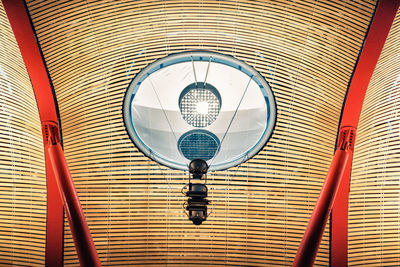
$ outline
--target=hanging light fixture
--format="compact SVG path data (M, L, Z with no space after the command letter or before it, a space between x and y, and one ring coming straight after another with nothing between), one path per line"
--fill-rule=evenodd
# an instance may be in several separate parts
M206 174L208 169L208 165L204 160L200 159L196 159L191 161L189 165L189 180L188 191L185 193L188 199L184 206L188 213L188 217L195 225L199 225L208 218L207 209L207 205L211 202L205 198L208 196L208 189L206 185L206 177L204 183L204 184L198 182L194 183L191 178L191 174L193 179L200 181Z
M129 136L135 144L145 155L161 164L174 169L187 170L198 160L204 161L209 171L223 170L237 165L252 157L266 144L272 133L276 119L276 106L273 94L268 84L262 76L249 65L233 57L209 51L190 51L171 55L153 62L137 74L129 86L125 96L123 111L125 125ZM201 185L189 183L187 208L190 218L195 224L199 224L206 219L208 199L206 200L208 190L205 183ZM193 192L206 193L202 197ZM194 178L197 174L191 173Z

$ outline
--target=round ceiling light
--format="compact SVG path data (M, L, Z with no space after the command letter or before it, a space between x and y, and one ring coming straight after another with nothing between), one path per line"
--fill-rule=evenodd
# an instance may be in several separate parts
M185 158L189 160L200 159L207 161L211 159L215 156L218 151L220 144L219 138L210 132L203 130L193 130L184 134L179 138L178 143L178 148L180 152Z
M221 108L221 98L219 93L217 89L211 85L200 82L190 84L184 89L180 95L179 100L179 106L181 114L184 120L189 124L195 127L205 127L210 125L216 120Z
M244 62L223 54L205 51L195 51L174 54L155 61L138 73L130 84L125 96L123 109L124 121L128 134L137 147L146 155L157 162L175 169L188 170L188 165L192 159L198 158L207 161L210 170L223 170L241 163L253 156L264 146L271 135L276 122L276 106L273 94L268 84L260 74Z

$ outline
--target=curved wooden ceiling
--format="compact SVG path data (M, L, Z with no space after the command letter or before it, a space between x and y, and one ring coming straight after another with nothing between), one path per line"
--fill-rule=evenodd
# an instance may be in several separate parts
M27 5L55 88L60 111L66 157L101 259L104 266L179 264L247 266L288 265L292 262L329 165L332 156L344 95L375 6L375 1L190 1L100 1L28 1ZM125 132L121 111L124 94L130 81L138 71L156 59L172 53L191 49L207 49L232 55L250 64L264 76L274 90L278 107L278 121L273 136L265 148L256 156L242 165L223 172L209 174L209 185L212 214L204 225L195 228L183 214L181 188L188 182L186 173L167 169L144 157L133 145ZM66 266L78 264L69 230L66 224L64 261ZM315 266L326 266L329 261L328 241L330 236L326 232Z

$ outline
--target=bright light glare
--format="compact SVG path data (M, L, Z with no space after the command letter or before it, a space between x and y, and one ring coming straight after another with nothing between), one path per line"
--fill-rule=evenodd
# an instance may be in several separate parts
M209 105L208 102L204 101L202 102L200 102L196 103L196 111L200 114L208 114Z

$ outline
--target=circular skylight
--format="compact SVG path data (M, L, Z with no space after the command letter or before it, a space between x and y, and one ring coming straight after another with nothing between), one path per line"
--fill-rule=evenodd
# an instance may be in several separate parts
M184 120L189 124L195 127L204 127L208 126L215 121L219 113L221 106L221 100L220 95L215 87L211 85L200 82L195 83L191 84L183 90L179 98L179 105L181 114Z
M187 170L191 160L198 158L205 160L210 166L209 170L223 170L241 163L253 156L263 147L271 135L275 124L276 116L276 106L272 91L262 76L247 64L230 56L212 52L200 51L173 54L152 63L136 75L126 92L123 110L125 126L130 137L138 148L146 155L157 162L175 169Z

